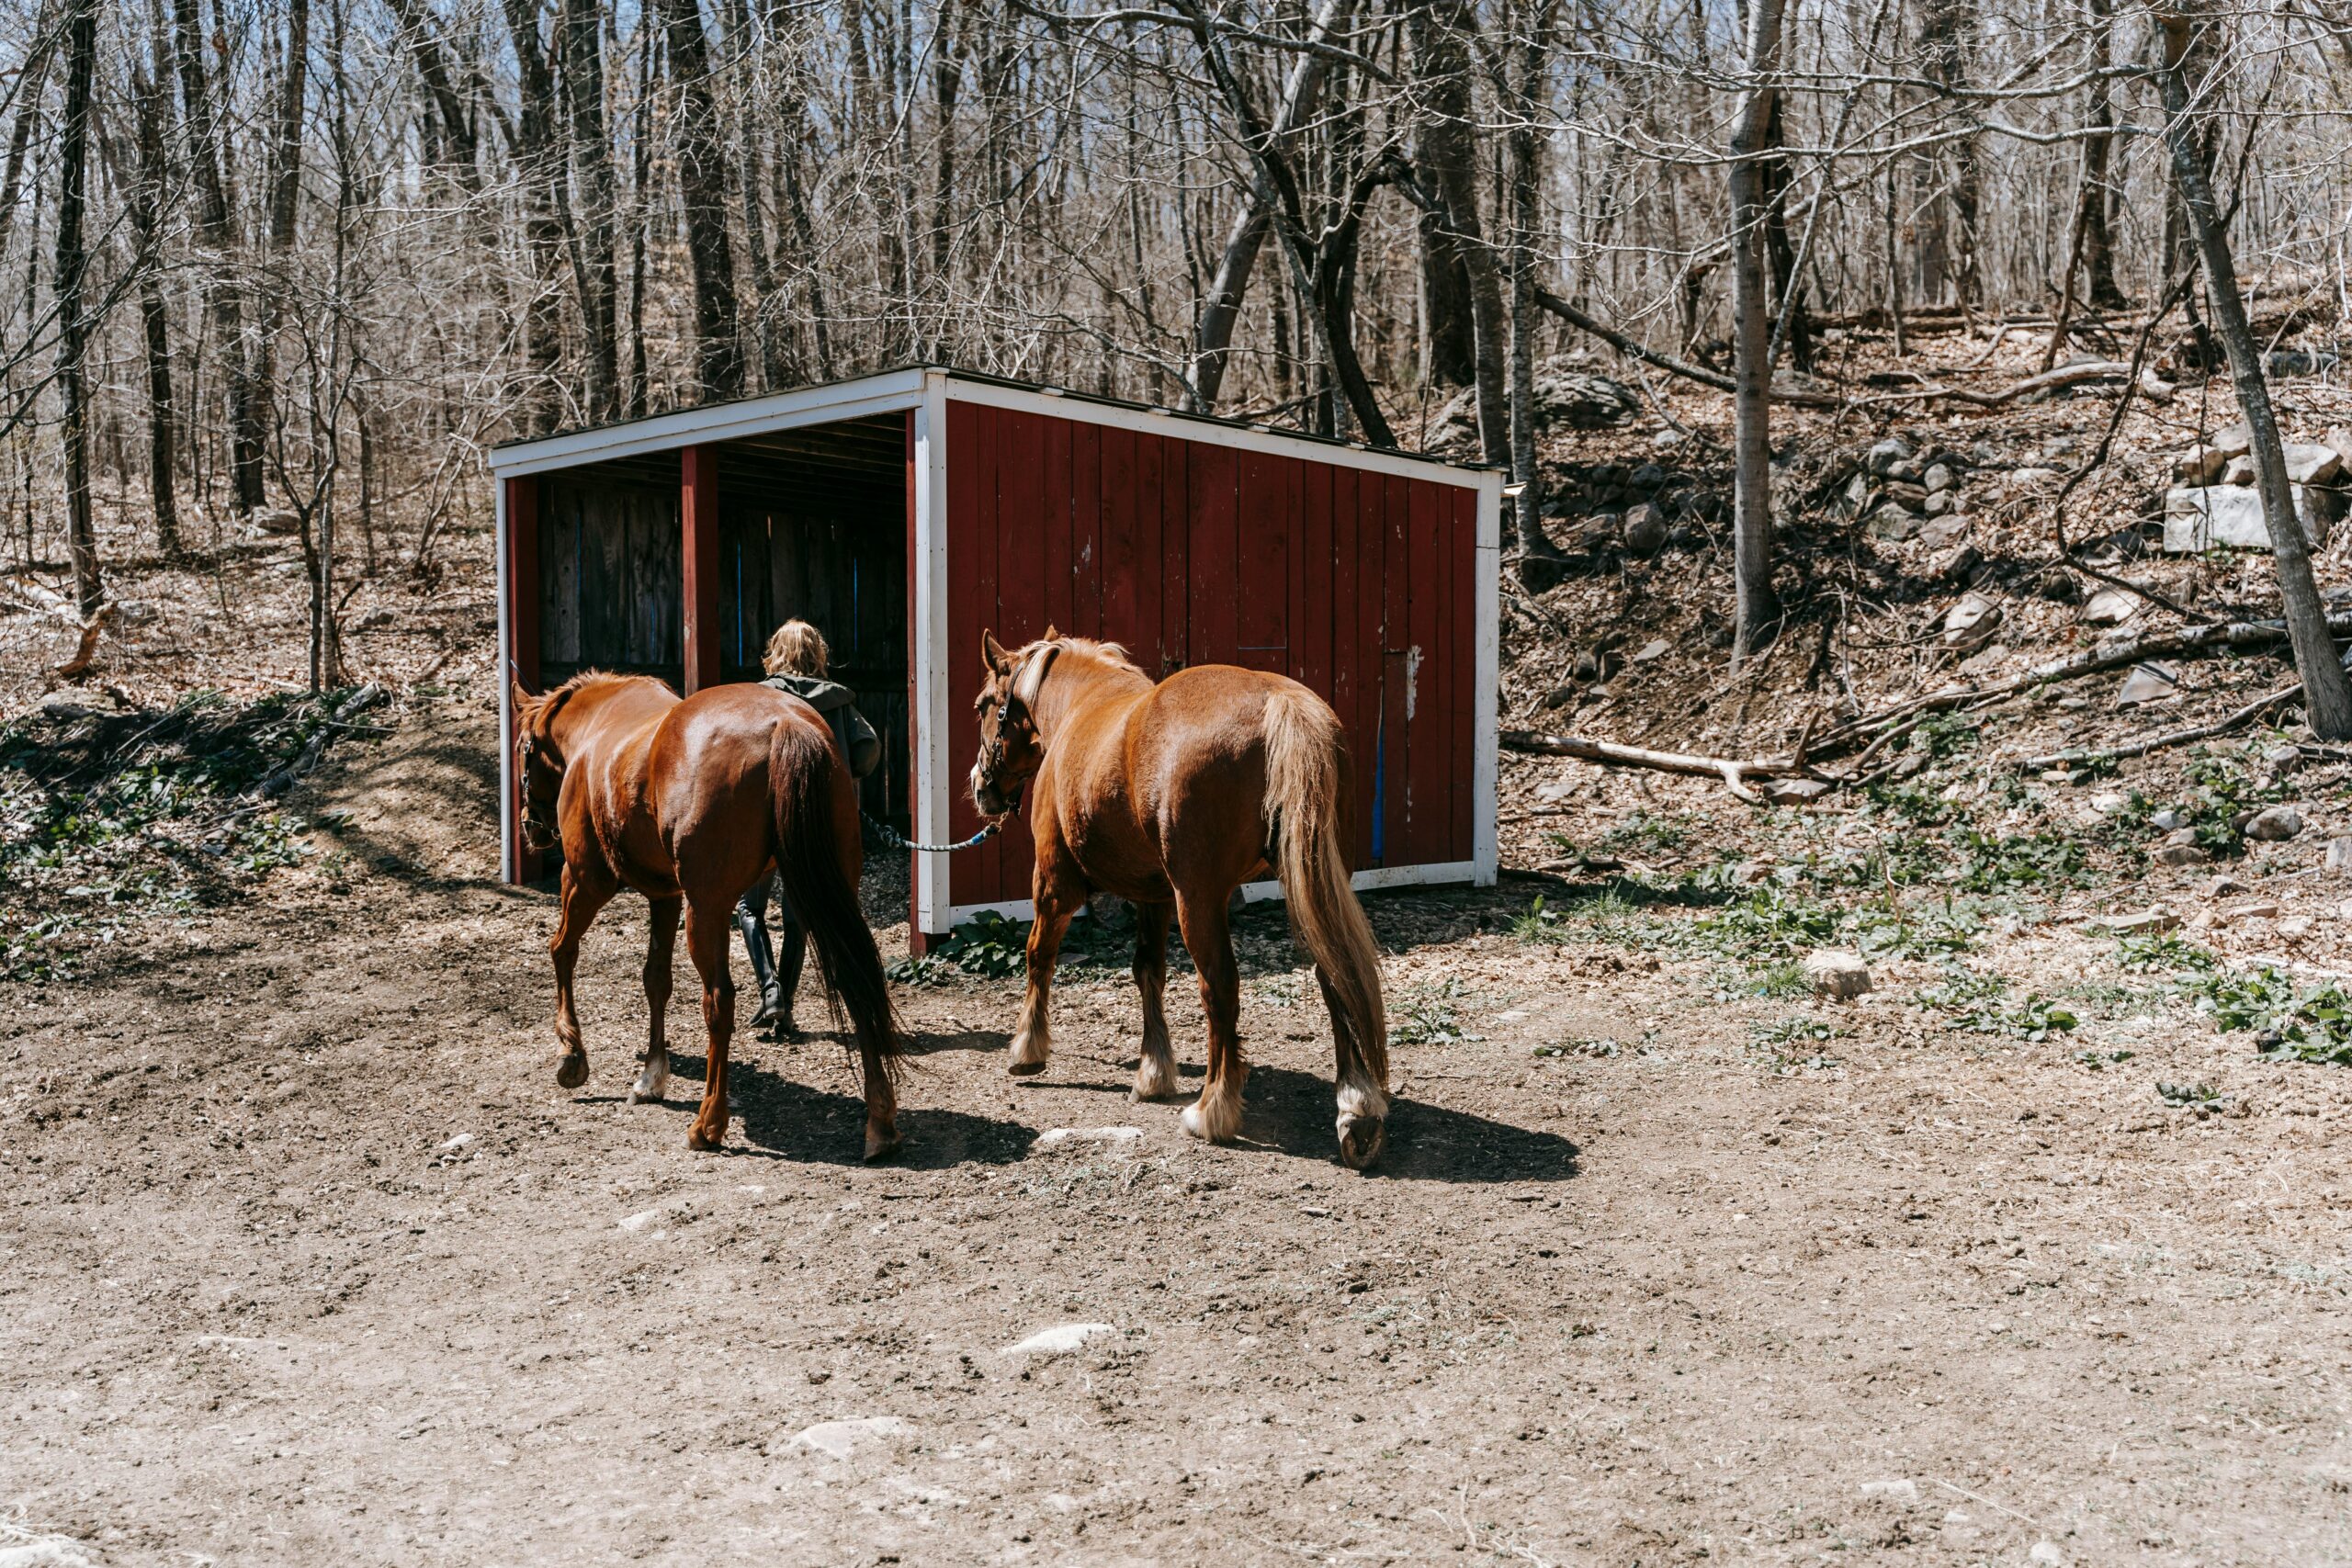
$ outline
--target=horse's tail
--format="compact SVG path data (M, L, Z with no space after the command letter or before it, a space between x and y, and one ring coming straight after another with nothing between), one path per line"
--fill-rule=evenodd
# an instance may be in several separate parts
M851 881L841 863L834 815L835 756L828 739L811 726L789 721L776 724L771 741L770 770L775 857L779 888L814 949L821 987L836 1025L847 1014L862 1053L871 1051L893 1075L904 1050L879 954Z
M1322 971L1355 1040L1360 1057L1377 1089L1385 1091L1388 1076L1385 1025L1376 946L1371 928L1352 888L1343 844L1342 811L1345 795L1345 745L1340 719L1328 705L1302 687L1284 682L1270 694L1264 719L1266 773L1264 813L1295 936Z

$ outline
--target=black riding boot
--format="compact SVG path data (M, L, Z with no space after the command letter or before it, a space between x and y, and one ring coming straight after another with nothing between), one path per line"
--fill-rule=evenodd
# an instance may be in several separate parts
M751 1021L752 1028L762 1028L772 1022L776 1015L781 996L763 918L771 885L763 883L746 895L734 912L763 1003Z
M794 1002L804 966L808 944L805 928L796 920L788 919L784 922L781 933L772 1022L777 1038L793 1038L798 1033L793 1022Z

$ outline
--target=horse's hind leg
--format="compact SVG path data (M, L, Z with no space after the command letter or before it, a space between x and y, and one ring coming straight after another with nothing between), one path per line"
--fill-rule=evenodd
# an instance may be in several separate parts
M1212 1142L1227 1141L1239 1131L1243 1088L1249 1069L1240 1055L1238 1028L1238 972L1231 945L1227 905L1230 888L1211 897L1177 896L1176 913L1182 937L1197 970L1208 1032L1207 1077L1199 1099L1181 1114L1186 1132Z
M1142 1010L1142 1035L1140 1054L1134 1086L1134 1097L1140 1101L1172 1097L1178 1092L1178 1079L1163 1006L1166 974L1166 943L1173 907L1163 903L1136 906L1137 931L1133 975L1140 995Z
M1035 915L1026 946L1026 988L1007 1071L1015 1076L1030 1076L1042 1072L1047 1063L1051 1043L1049 1016L1051 987L1060 945L1069 923L1083 897L1073 898L1064 879L1041 868L1034 886Z
M560 1088L573 1089L584 1086L589 1075L588 1060L575 1010L574 981L580 944L586 929L616 889L582 877L568 863L561 874L560 923L548 944L557 984L556 1033L562 1050L556 1078Z
M728 944L731 927L730 908L712 909L690 903L684 913L688 953L702 981L704 1013L708 1038L705 1089L700 1109L689 1134L689 1148L715 1151L723 1145L729 1121L729 1053L734 1023L735 991L729 964Z
M1390 1103L1384 1085L1376 1078L1365 1062L1347 1016L1324 970L1318 964L1315 973L1332 1022L1335 1043L1337 1098L1337 1131L1345 1164L1361 1170L1376 1159L1385 1142L1385 1122Z
M666 1010L672 996L674 942L681 914L681 898L674 897L651 900L648 953L641 975L650 1014L649 1041L643 1055L641 1075L631 1091L631 1103L658 1103L664 1099L670 1077L670 1063L666 1042Z

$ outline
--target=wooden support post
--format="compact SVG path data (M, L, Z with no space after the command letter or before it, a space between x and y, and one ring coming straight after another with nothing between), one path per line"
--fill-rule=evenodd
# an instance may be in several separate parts
M506 570L510 670L501 673L519 682L526 692L536 694L540 690L540 632L541 586L538 556L539 481L535 476L506 479ZM538 880L540 857L525 850L520 829L522 779L516 774L514 794L508 802L511 852L505 871L511 882L525 884ZM502 738L509 759L513 757L514 738L511 731Z
M719 574L718 500L715 446L701 445L682 448L682 489L684 691L687 695L723 681Z
M908 627L905 642L908 674L907 724L908 753L908 813L913 838L920 840L924 829L921 807L923 780L921 764L926 719L923 708L924 673L922 661L926 647L916 624L916 608L926 599L917 578L922 567L922 493L916 467L923 456L917 441L918 411L910 409L905 415L905 505ZM910 953L918 958L926 954L933 940L922 928L922 855L910 852L909 939Z

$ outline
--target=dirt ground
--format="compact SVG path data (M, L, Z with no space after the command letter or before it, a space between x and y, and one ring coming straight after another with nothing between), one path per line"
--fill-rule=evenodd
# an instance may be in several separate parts
M2314 1562L2352 1557L2346 1073L2269 1064L2177 1006L2131 994L2063 1042L2031 1043L1946 1028L1901 999L1917 963L1780 1049L1792 1003L1743 994L1702 954L1610 934L1528 943L1510 929L1541 886L1373 898L1392 1006L1428 1043L1397 1047L1400 1101L1383 1167L1361 1177L1334 1163L1328 1032L1271 910L1244 921L1250 1112L1241 1143L1209 1148L1127 1094L1140 1014L1123 971L1069 976L1049 1072L1020 1082L1002 1070L1014 981L899 989L916 1049L896 1163L861 1168L853 1075L831 1043L752 1043L729 1153L685 1150L701 1041L690 980L671 1004L680 1098L660 1108L625 1102L643 1028L641 905L618 904L591 936L581 973L594 1076L576 1096L553 1084L548 896L494 884L489 714L455 703L412 711L391 739L333 752L304 808L341 808L328 853L240 906L133 933L81 982L0 987L6 1093L0 1228L0 1493L31 1563L1077 1562ZM2053 983L2098 968L2107 951L2056 918L2015 933L2002 962ZM1198 1002L1182 976L1170 989L1180 1056L1198 1071ZM2167 1109L2150 1082L2197 1079L2222 1096L2202 1111ZM1062 1352L1012 1348L1069 1325L1109 1325ZM2132 1059L2096 1071L2077 1055L2121 1042Z

